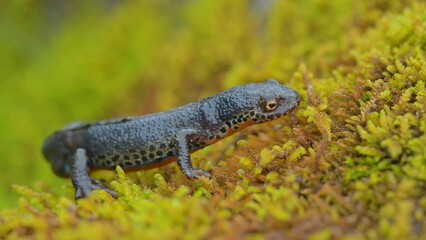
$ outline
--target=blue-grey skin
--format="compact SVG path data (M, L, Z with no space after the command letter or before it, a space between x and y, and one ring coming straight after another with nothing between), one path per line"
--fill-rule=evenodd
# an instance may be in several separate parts
M73 124L53 134L46 139L43 146L43 153L46 159L51 163L53 171L59 176L71 178L76 191L75 198L87 197L95 189L104 189L116 198L116 193L91 178L88 174L88 170L99 169L114 169L118 164L125 170L144 168L151 168L176 159L180 169L189 178L197 178L201 176L211 177L209 173L191 167L190 153L213 143L250 125L269 121L284 115L299 105L299 96L295 91L280 84L273 79L262 83L244 85L235 87L221 93L169 111L137 117L127 117L122 119L102 121L89 124Z

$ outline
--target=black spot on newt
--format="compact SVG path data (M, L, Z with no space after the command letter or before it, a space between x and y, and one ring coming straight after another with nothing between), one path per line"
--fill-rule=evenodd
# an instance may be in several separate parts
M113 156L111 160L114 162L117 162L119 160L120 156L118 155L114 155L116 156Z

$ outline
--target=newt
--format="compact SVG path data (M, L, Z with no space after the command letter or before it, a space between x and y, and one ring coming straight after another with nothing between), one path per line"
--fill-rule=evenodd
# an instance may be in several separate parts
M197 179L202 176L211 177L209 173L199 169L193 169L189 153L199 150L239 131L248 126L273 120L283 116L298 106L300 97L297 92L271 79L261 83L253 83L235 87L213 96L168 111L147 115L100 121L92 123L74 123L48 136L43 145L42 152L45 158L50 162L53 172L60 177L70 177L75 190L75 199L82 198L90 195L92 191L98 189L107 191L112 197L117 197L116 193L105 186L100 182L91 178L89 172L96 169L114 169L119 165L124 171L154 168L176 160L179 168L188 179Z

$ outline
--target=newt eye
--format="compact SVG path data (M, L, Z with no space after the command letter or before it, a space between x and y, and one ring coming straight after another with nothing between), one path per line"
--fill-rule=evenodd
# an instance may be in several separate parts
M270 100L266 101L265 108L268 111L272 111L276 109L277 107L277 102L274 98L274 100Z
M273 111L278 107L280 99L275 96L271 95L267 95L269 96L261 97L259 101L259 105L264 112L269 112Z

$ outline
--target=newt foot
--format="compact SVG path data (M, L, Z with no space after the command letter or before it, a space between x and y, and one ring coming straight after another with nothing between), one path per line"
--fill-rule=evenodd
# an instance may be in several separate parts
M211 179L212 177L213 176L209 173L202 170L196 169L193 170L186 176L190 179L199 179L201 177L206 177Z
M113 191L102 184L100 181L92 180L91 183L83 185L76 185L75 188L76 189L75 194L75 199L83 198L88 196L95 190L104 190L114 198L118 198L118 194L114 191Z

